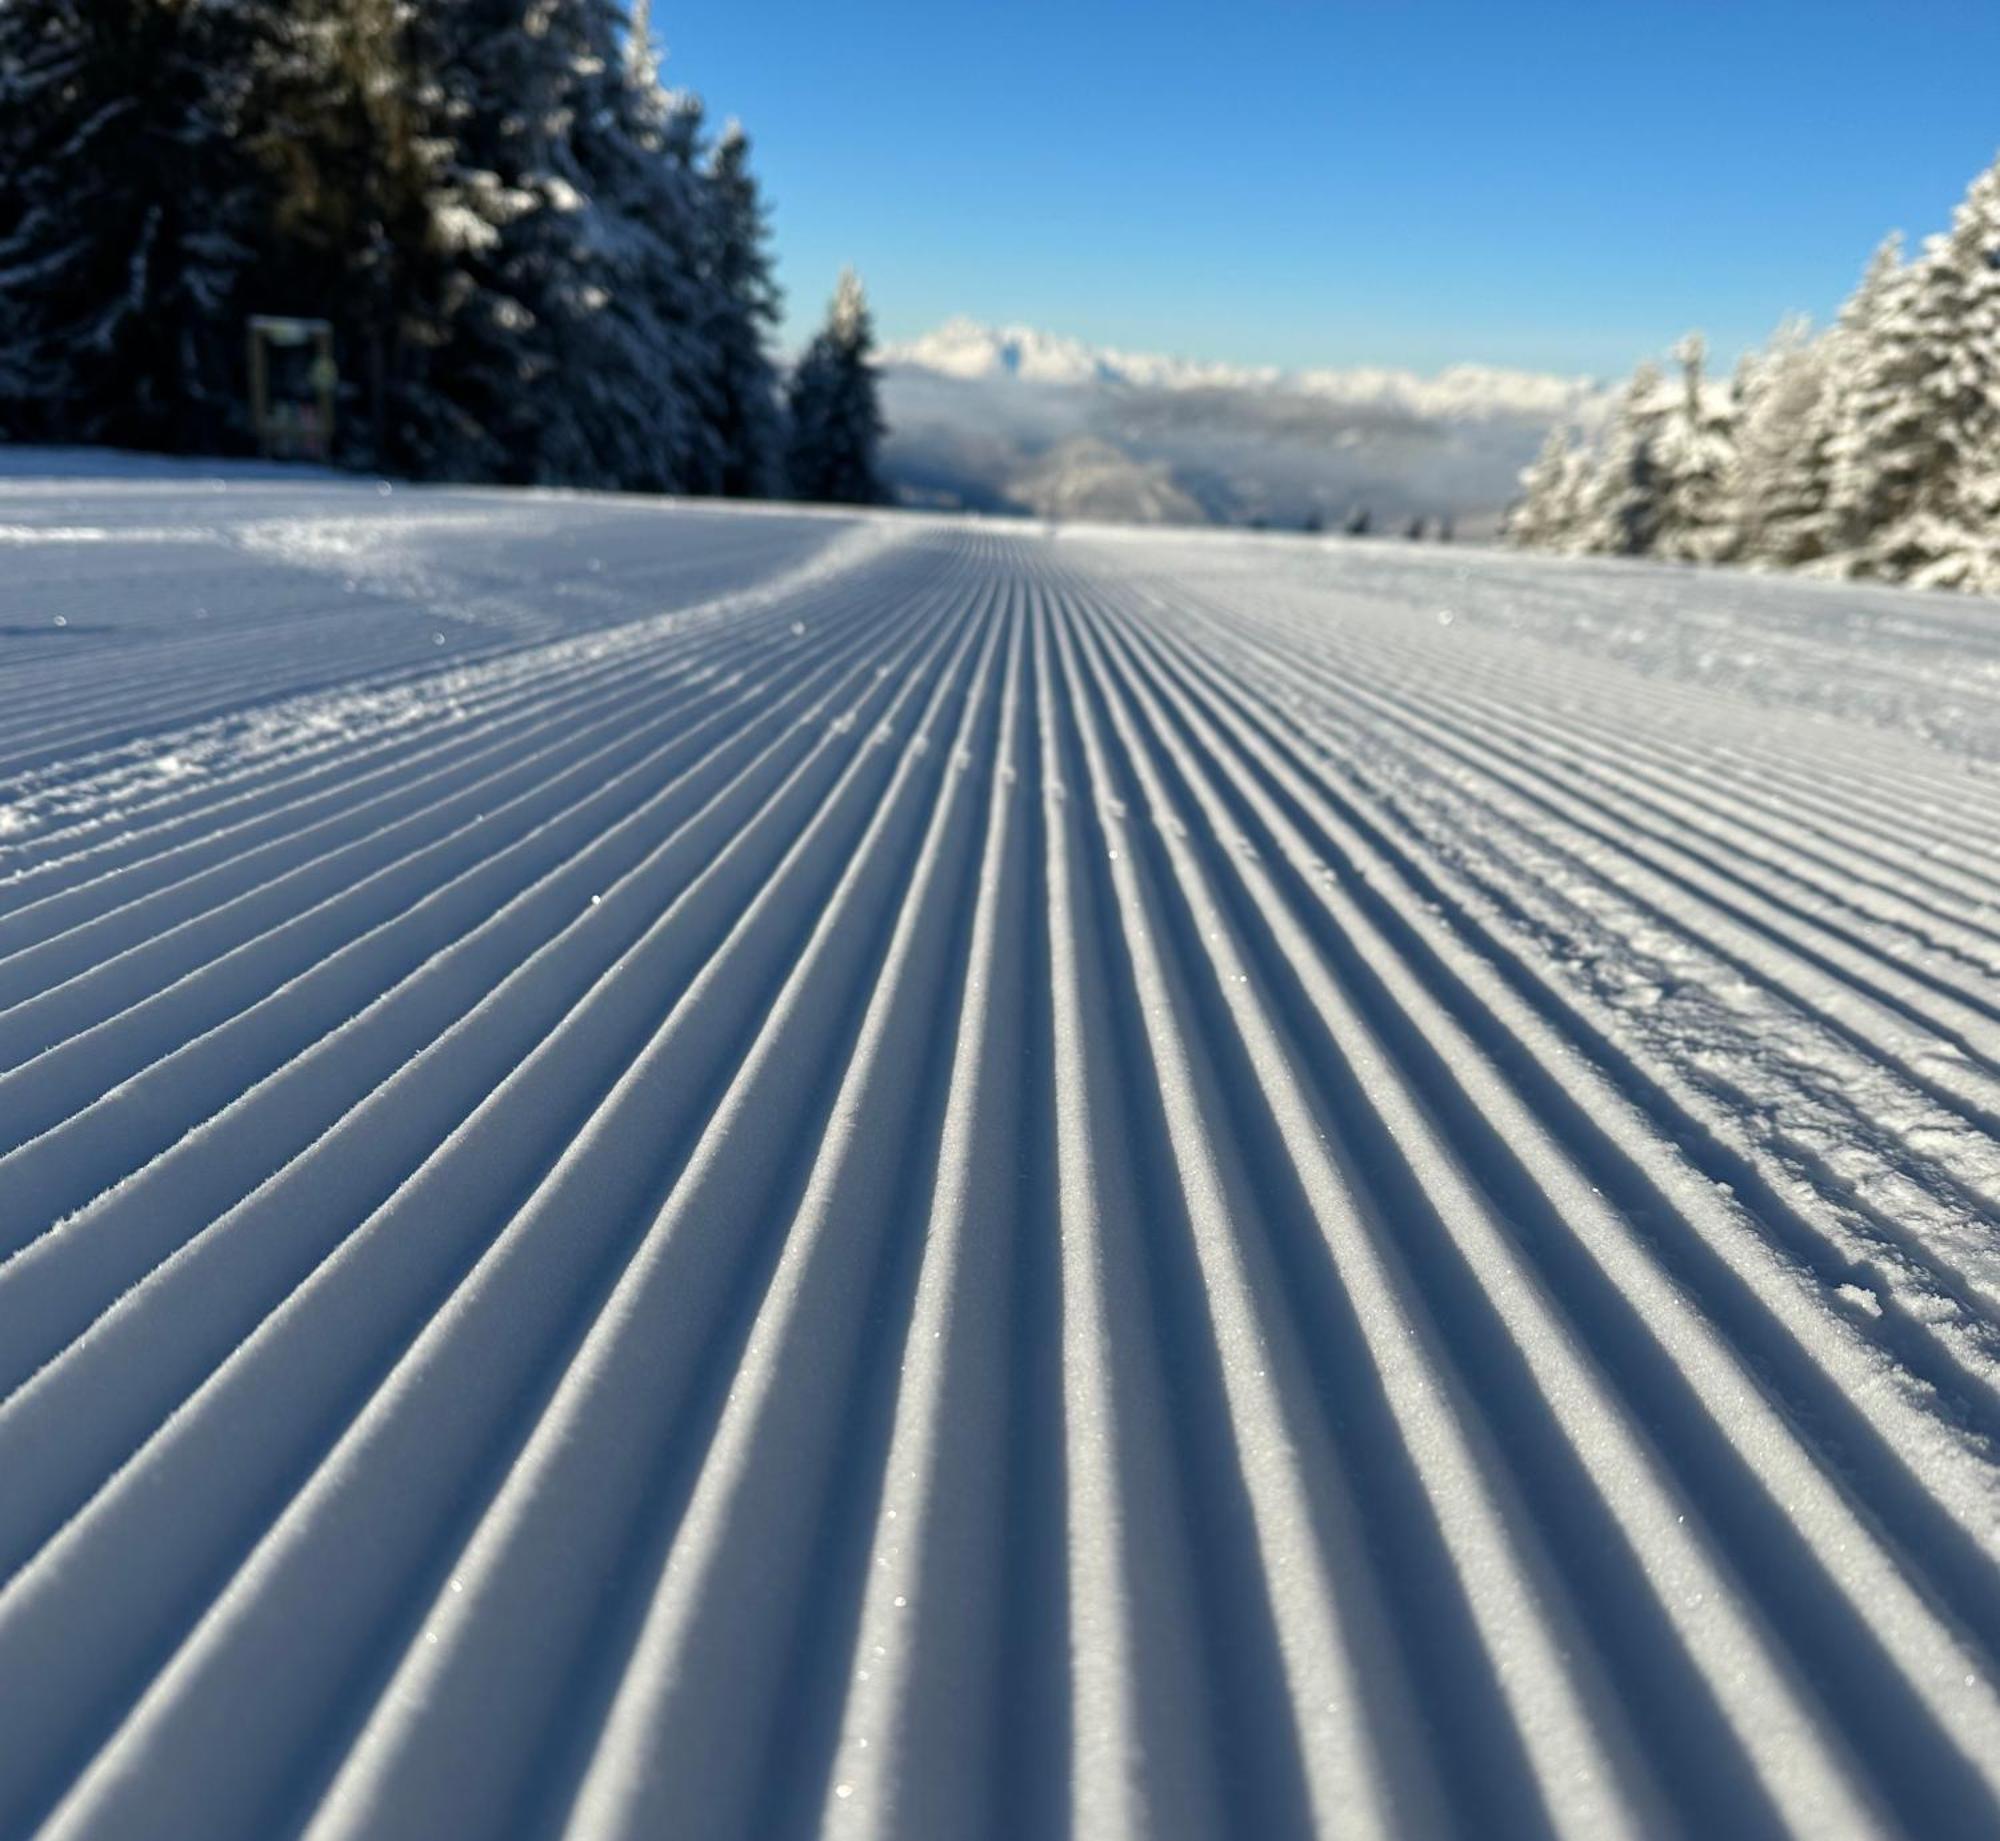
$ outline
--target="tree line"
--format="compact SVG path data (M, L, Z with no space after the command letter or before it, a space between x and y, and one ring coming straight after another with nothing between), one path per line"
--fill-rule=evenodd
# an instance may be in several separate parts
M741 127L710 133L699 98L663 84L642 0L5 0L0 6L0 436L215 454L251 449L245 329L251 314L330 320L340 356L339 460L415 477L727 495L874 501L880 429L867 302L851 274L787 386L771 350L779 313L763 203Z
M2000 592L2000 163L1975 179L1947 230L1907 258L1897 237L1885 241L1833 323L1820 331L1788 322L1768 346L1745 357L1728 383L1709 378L1699 337L1682 341L1673 374L1642 363L1606 417L1590 431L1559 427L1527 474L1507 529L1514 544L1547 550L1729 563L1989 593Z

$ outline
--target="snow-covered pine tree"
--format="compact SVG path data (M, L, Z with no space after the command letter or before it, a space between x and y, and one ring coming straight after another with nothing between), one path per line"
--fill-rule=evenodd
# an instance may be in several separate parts
M446 276L425 359L429 389L400 405L407 413L402 439L421 457L420 470L436 477L490 479L531 477L532 465L509 465L525 451L518 400L520 386L535 368L522 343L538 323L530 305L516 297L531 270L518 247L503 247L507 232L542 202L533 182L544 170L556 110L543 39L529 26L535 0L458 0L455 5L420 9L411 23L435 83L428 206Z
M703 490L722 470L713 398L714 361L709 341L711 283L705 273L709 209L700 162L702 115L699 99L664 88L641 7L629 21L611 0L580 0L581 45L576 104L567 147L569 177L582 197L580 271L563 302L561 370L605 484L664 491Z
M1815 572L2000 593L2000 162L1971 185L1950 226L1907 263L1894 236L1883 244L1833 327L1815 339L1796 326L1743 363L1733 392L1721 393L1701 377L1699 352L1687 352L1678 388L1642 365L1602 434L1574 462L1558 435L1524 476L1525 496L1510 518L1509 536L1521 545L1807 568Z
M1877 381L1878 331L1901 311L1900 297L1911 281L1900 233L1892 233L1877 246L1854 292L1843 305L1826 337L1826 382L1820 418L1824 425L1823 503L1811 526L1815 555L1810 567L1817 573L1839 576L1855 572L1853 547L1865 529L1876 491L1874 465L1868 448L1870 392Z
M1917 314L1929 334L1920 392L1930 414L1909 447L1915 475L1907 502L1863 547L1872 573L1921 586L1958 588L1975 592L2000 591L2000 163L1977 177L1955 214L1951 230L1928 249L1916 282Z
M1784 323L1767 349L1747 356L1739 370L1735 443L1724 494L1730 524L1718 554L1729 560L1754 566L1793 568L1823 554L1836 394L1834 378L1837 331L1815 338L1803 320Z
M447 470L522 481L655 490L694 490L720 476L711 392L708 282L703 272L709 208L700 170L700 105L661 86L641 10L634 17L613 0L465 0L439 17L452 146L444 175L453 213L473 231L460 239L462 285L432 372L451 412L442 449Z
M219 0L7 0L0 8L0 109L7 174L0 206L0 431L18 436L215 452L243 440L240 295L265 207L263 182L240 129L256 9Z
M420 473L431 471L441 406L429 399L428 361L453 306L458 238L470 233L476 246L492 240L492 228L456 206L447 181L448 130L434 34L414 0L279 0L267 24L250 102L254 146L275 179L273 211L248 303L254 310L330 317L344 368L343 451L372 464Z
M783 469L783 432L776 371L769 353L769 339L778 319L780 303L766 246L767 229L757 184L749 166L749 140L738 122L730 122L715 145L707 168L712 229L709 271L709 343L715 369L712 397L723 464L714 489L731 497L766 497L777 490Z
M1592 469L1593 455L1572 425L1553 425L1536 460L1521 475L1522 494L1508 513L1505 529L1507 541L1516 547L1558 552L1578 547L1581 496Z
M1657 476L1658 501L1649 553L1684 561L1715 561L1727 546L1731 520L1727 496L1734 445L1734 406L1731 391L1711 385L1706 376L1706 345L1700 333L1690 333L1673 351L1683 375L1653 434L1650 459Z
M1995 257L2000 253L2000 168L1976 179L1947 234L1930 239L1915 262L1876 277L1833 452L1834 568L1843 574L1969 588L2000 577L1984 534L1993 515L1987 469L2000 423L2000 355L1994 332Z
M1588 472L1577 495L1572 548L1588 553L1639 556L1652 553L1661 528L1664 486L1656 451L1662 426L1676 404L1678 394L1664 380L1658 366L1649 360L1638 365L1594 450Z
M436 423L428 433L438 472L447 476L531 482L604 483L566 391L575 381L563 376L564 324L593 303L581 216L588 202L566 174L582 40L576 0L461 0L432 12L447 143L440 181L457 203L454 300L434 361Z
M842 272L826 324L800 358L791 382L788 472L793 494L808 501L874 504L884 497L875 462L883 427L872 360L872 325L861 283L851 269Z
M216 449L246 437L243 320L251 311L325 315L336 324L348 456L427 475L749 494L774 486L782 437L766 337L776 305L746 140L734 129L707 155L698 100L663 88L637 0L0 0L0 434ZM861 368L834 366L833 422L872 479L865 359L866 310L858 311Z

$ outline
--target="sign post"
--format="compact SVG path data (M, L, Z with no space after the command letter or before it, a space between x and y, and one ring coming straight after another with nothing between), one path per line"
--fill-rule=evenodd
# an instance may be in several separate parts
M332 326L327 320L255 315L248 320L248 371L251 414L260 452L268 458L325 460L331 452L338 372L334 358Z

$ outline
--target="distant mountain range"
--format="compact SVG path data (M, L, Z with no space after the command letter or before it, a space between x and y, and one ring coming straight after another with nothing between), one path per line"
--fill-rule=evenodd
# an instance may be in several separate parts
M1594 381L1462 364L1430 377L1389 369L1280 371L1101 348L1025 326L992 327L960 318L883 353L887 473L904 501L1031 515L1159 523L1337 524L1364 507L1376 529L1402 529L1414 519L1452 518L1463 536L1488 533L1516 492L1518 475L1555 421L1596 422L1608 396Z

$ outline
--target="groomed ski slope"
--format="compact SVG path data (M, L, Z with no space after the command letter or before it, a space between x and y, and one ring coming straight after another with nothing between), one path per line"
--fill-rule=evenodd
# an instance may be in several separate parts
M1395 545L1069 530L251 479L0 483L0 1837L580 1837L1992 1834L2000 1820L2000 781L2000 613L1985 603Z

